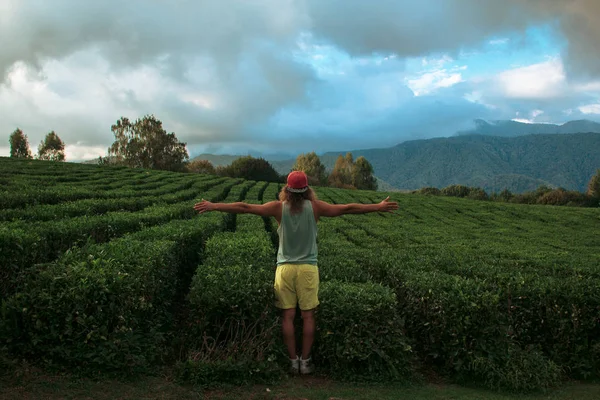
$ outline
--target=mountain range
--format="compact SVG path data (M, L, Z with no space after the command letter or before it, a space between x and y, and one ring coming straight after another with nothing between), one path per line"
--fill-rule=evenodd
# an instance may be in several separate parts
M457 132L457 135L465 135L478 134L490 136L513 137L531 134L563 134L587 132L600 132L600 123L588 120L576 120L567 122L561 125L540 123L525 123L512 120L502 120L489 122L481 119L474 120L475 128L465 131Z
M512 121L488 122L476 119L474 130L459 132L454 137L406 141L390 148L355 150L351 151L354 157L365 156L371 163L382 190L412 190L424 187L435 187L442 188L452 184L460 184L480 187L489 192L508 189L516 193L533 190L541 185L560 187L570 190L585 191L589 180L600 166L600 124L588 120L572 121L562 125L544 124L529 124ZM208 160L215 165L226 165L240 156L215 155L203 154L194 158ZM291 170L295 160L268 159L279 173L286 174ZM323 153L320 158L328 170L332 169L338 155L347 153L343 151Z

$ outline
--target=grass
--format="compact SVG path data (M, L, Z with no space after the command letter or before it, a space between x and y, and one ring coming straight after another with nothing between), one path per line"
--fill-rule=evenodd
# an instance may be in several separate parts
M248 387L234 387L215 390L210 390L180 385L172 381L169 376L157 377L145 377L129 380L98 380L79 378L68 375L50 375L34 371L0 380L0 400L22 400L26 399L47 400L69 400L73 399L116 400L134 399L153 400L186 400L197 399L232 400L236 399L273 400L342 400L346 399L367 400L375 399L386 400L481 400L568 400L595 400L600 398L600 384L582 383L569 383L548 393L527 395L504 394L476 388L471 388L448 384L431 383L423 385L360 385L336 382L324 378L312 377L293 377L279 384L270 386L260 385Z

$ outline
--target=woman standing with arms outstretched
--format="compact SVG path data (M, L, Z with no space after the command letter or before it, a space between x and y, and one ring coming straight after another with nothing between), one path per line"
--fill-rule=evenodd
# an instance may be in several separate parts
M315 332L314 312L319 303L318 296L319 284L317 237L317 223L321 217L335 217L347 214L362 214L372 212L389 212L398 209L397 202L389 202L389 197L377 204L339 204L333 205L317 199L315 193L309 186L306 174L300 171L292 171L287 178L287 183L282 190L277 201L272 201L261 205L249 204L243 202L229 203L214 203L204 200L193 207L200 213L211 211L217 211L233 213L248 213L266 217L273 217L278 221L279 246L277 256L277 267L274 286L276 298L276 306L281 309L283 314L282 323L283 338L289 355L292 373L310 374L314 368L310 358ZM294 321L298 305L302 314L303 325L302 352L299 358L296 352Z

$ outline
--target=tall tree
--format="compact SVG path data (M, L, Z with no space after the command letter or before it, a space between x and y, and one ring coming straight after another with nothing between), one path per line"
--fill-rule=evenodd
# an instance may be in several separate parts
M189 158L185 143L179 142L175 134L166 132L162 126L162 122L152 115L148 115L132 123L128 118L123 117L110 127L115 137L115 141L108 150L108 157L112 163L127 165L131 167L166 170L179 171L184 169L185 163Z
M309 179L310 184L324 185L327 181L327 177L325 167L318 156L315 152L304 154L300 154L297 158L295 163L292 169L296 171L301 171L305 172Z
M377 182L373 174L373 167L365 157L361 156L356 159L356 160L353 166L352 171L352 183L357 189L362 190L377 190Z
M55 132L51 130L51 132L47 134L45 138L40 144L38 148L38 159L42 160L57 161L65 161L65 156L64 152L65 144Z
M329 177L329 185L336 187L343 188L353 188L352 181L352 169L353 165L352 160L352 154L347 152L346 157L339 155L333 168L332 172Z
M596 173L590 180L588 184L588 187L587 194L592 197L600 200L600 169L598 169Z
M32 154L30 150L27 135L25 135L21 129L17 128L10 136L9 143L10 141L10 157L15 158L23 158L30 159L32 158Z

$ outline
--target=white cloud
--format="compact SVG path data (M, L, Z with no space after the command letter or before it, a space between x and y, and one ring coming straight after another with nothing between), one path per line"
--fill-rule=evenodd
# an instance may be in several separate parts
M534 121L530 119L517 118L513 118L512 121L523 123L531 124L535 122Z
M65 156L67 161L78 161L94 159L106 155L107 148L99 146L86 146L79 143L73 145L65 145Z
M456 72L452 72L445 69L424 73L417 78L411 79L407 79L406 82L407 86L411 89L416 96L420 96L430 94L436 91L437 89L450 87L463 81L462 75Z
M495 39L491 40L488 42L489 44L494 46L506 44L510 41L509 40L508 38L502 38L498 39Z
M504 95L510 98L548 98L557 97L563 94L566 87L566 80L563 65L560 59L553 59L548 61L541 63L506 71L500 74L496 79L499 86Z
M531 113L531 117L534 119L538 116L542 115L543 113L544 115L544 111L540 110L533 110Z
M579 110L584 114L600 114L600 104L590 104L588 105L587 105L579 107Z

